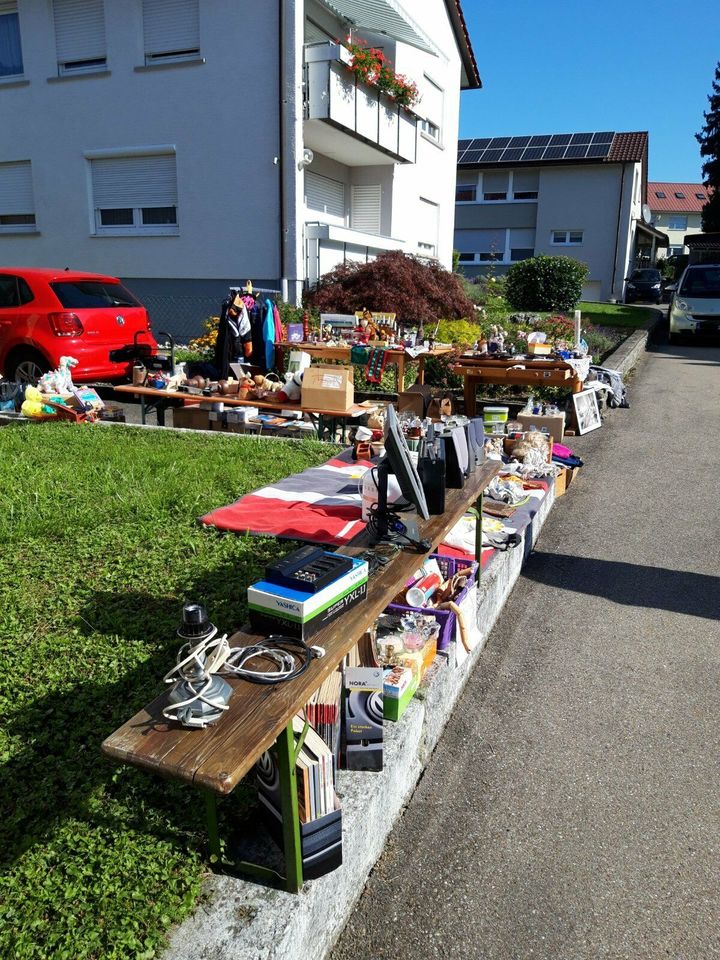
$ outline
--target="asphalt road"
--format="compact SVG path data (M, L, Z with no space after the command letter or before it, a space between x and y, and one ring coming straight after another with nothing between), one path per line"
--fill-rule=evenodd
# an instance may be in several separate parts
M644 358L630 387L632 409L611 413L602 429L570 443L587 460L580 476L553 512L427 769L332 956L333 960L468 958L475 960L602 960L606 958L702 960L719 956L720 748L720 526L718 506L720 456L720 347L658 347Z

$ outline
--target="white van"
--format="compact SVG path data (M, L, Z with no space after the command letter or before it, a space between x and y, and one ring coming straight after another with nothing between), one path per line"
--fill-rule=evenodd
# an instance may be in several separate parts
M720 332L720 264L699 264L688 266L683 274L671 301L669 311L670 343L677 343L684 334L708 332L715 333Z

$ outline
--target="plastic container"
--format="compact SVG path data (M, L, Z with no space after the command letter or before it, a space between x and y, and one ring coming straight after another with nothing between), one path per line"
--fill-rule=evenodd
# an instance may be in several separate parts
M509 407L505 406L485 406L483 409L483 420L484 424L489 424L500 423L504 424L507 422L509 414Z
M387 607L386 612L398 616L410 611L431 615L437 619L440 625L440 631L437 642L437 651L443 651L448 649L456 634L456 616L452 611L423 607L419 608L398 604L391 604ZM440 567L444 581L455 575L459 570L470 569L471 573L465 586L452 600L459 605L474 584L477 577L478 564L467 560L444 556L432 553L431 557L437 561Z

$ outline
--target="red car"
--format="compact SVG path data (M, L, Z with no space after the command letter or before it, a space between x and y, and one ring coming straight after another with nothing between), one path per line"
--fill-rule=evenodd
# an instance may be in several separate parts
M46 371L57 368L62 356L71 356L80 361L71 373L76 382L119 381L130 378L133 363L138 357L156 355L157 344L151 332L147 311L117 278L101 275L61 269L0 268L0 370L8 380L34 382Z

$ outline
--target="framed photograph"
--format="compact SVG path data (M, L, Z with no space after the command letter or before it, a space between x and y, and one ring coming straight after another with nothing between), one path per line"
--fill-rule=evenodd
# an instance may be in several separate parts
M577 422L579 436L601 427L602 423L597 398L597 394L595 390L587 390L572 395L576 420Z

